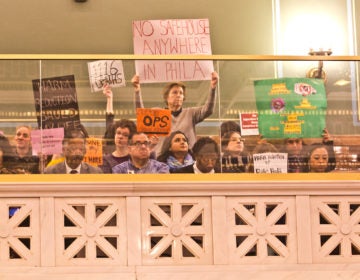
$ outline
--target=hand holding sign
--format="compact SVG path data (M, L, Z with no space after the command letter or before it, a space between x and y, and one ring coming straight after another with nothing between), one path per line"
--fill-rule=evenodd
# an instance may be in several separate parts
M114 87L118 87L125 86L125 80L122 62L121 60L101 60L97 61L88 63L88 67L90 83L92 92L100 91L103 89L104 85L108 84Z
M134 88L135 92L139 92L140 90L140 79L139 75L134 75L131 81Z
M211 54L210 27L208 19L165 19L161 20L151 20L133 21L134 54L147 55L202 54L207 55ZM144 83L148 83L163 82L177 80L187 81L192 80L207 80L214 69L212 61L189 61L181 61L175 60L157 61L135 60L136 71L140 76Z

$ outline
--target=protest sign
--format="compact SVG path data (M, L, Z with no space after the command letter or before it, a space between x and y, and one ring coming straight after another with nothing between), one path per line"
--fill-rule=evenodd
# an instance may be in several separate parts
M112 87L120 87L125 86L125 80L122 61L120 60L98 60L100 61L88 62L88 68L91 90L91 92L102 91L104 84L108 84Z
M171 111L167 109L157 109L137 108L136 112L137 116L137 132L143 132L148 134L163 135L168 135L171 130Z
M254 82L255 90L256 104L258 112L259 128L260 134L267 138L297 138L301 137L308 138L312 138L321 137L323 129L326 127L326 110L327 106L326 93L323 80L319 79L299 78L282 78L278 79L259 80Z
M83 161L93 166L98 166L103 164L102 147L102 139L94 138L87 138L86 141L86 153L84 157Z
M74 75L65 76L32 80L38 126L38 127L43 129L64 127L65 128L76 128L80 127L80 120L78 103Z
M287 153L261 153L259 154L253 154L254 173L287 173Z
M44 155L61 154L62 152L62 143L64 136L64 128L54 128L50 129L43 129L31 130L32 155L37 155L40 153Z
M168 19L166 20L142 20L133 22L133 31L134 53L141 55L171 55L190 54L197 55L202 54L211 55L210 27L208 19ZM166 82L171 81L209 80L214 69L212 61L208 61L184 60L180 61L174 60L158 61L154 60L135 60L136 73L140 76L140 81L143 83Z
M249 135L257 135L259 134L258 125L258 117L257 113L240 113L239 115L240 119L240 123L241 133L242 136Z

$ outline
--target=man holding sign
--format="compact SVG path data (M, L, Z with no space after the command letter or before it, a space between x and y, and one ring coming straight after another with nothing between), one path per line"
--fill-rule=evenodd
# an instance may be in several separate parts
M210 92L206 103L200 107L183 108L183 102L186 96L186 86L180 82L174 82L167 85L163 90L163 96L166 106L171 112L171 131L183 131L189 140L189 148L192 148L196 140L195 125L201 122L212 114L215 106L216 93L216 89L218 82L218 74L214 71L211 75L210 88ZM135 104L136 108L144 108L141 94L140 79L138 75L136 75L132 78L132 82L135 92ZM161 137L155 149L157 156L160 151L165 138Z

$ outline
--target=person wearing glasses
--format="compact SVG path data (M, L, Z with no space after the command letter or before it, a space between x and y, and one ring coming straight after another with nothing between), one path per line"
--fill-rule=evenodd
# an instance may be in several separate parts
M99 167L102 169L104 173L112 173L112 169L113 167L130 159L130 156L128 146L128 139L130 134L136 133L136 126L134 122L130 120L126 119L122 119L117 121L112 125L110 129L107 130L107 137L108 141L107 145L115 148L113 151L103 156L103 165Z
M128 140L128 150L130 155L130 159L122 163L117 165L112 168L112 173L129 174L164 174L169 173L169 168L167 164L158 161L150 158L151 150L151 143L148 137L145 133L135 132L129 135Z
M247 151L245 145L245 140L238 131L232 131L230 132L226 132L223 136L221 140L222 152L223 152L222 157L222 173L240 173L249 171L250 163L250 155Z
M183 108L183 102L186 96L186 86L181 82L174 82L167 84L163 90L163 97L166 109L170 109L172 116L171 127L171 131L181 130L187 137L190 150L192 148L196 140L195 125L203 121L213 113L215 105L216 95L216 89L218 82L218 75L216 71L211 74L210 87L210 91L207 100L203 106L195 107ZM135 108L145 108L142 100L140 84L140 80L138 75L134 75L131 81L133 85L135 94ZM160 137L156 146L154 149L156 156L159 156L165 137Z
M219 173L219 160L220 156L218 144L212 138L208 137L200 137L195 143L192 150L193 156L195 160L194 164L179 168L174 170L173 173L185 173L204 174Z

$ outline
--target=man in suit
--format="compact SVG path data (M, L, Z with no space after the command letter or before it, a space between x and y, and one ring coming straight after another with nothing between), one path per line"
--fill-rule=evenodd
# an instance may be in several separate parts
M176 169L173 173L191 173L200 174L207 173L205 174L214 173L219 173L218 165L219 167L219 149L218 145L212 138L208 137L200 137L195 143L192 149L193 154L195 161L193 165L189 165L181 168Z
M103 173L101 169L97 167L92 166L84 162L83 163L84 156L86 153L86 139L80 130L75 129L66 132L63 142L63 148L62 148L65 159L65 161L59 163L48 167L44 170L44 174L92 174Z

